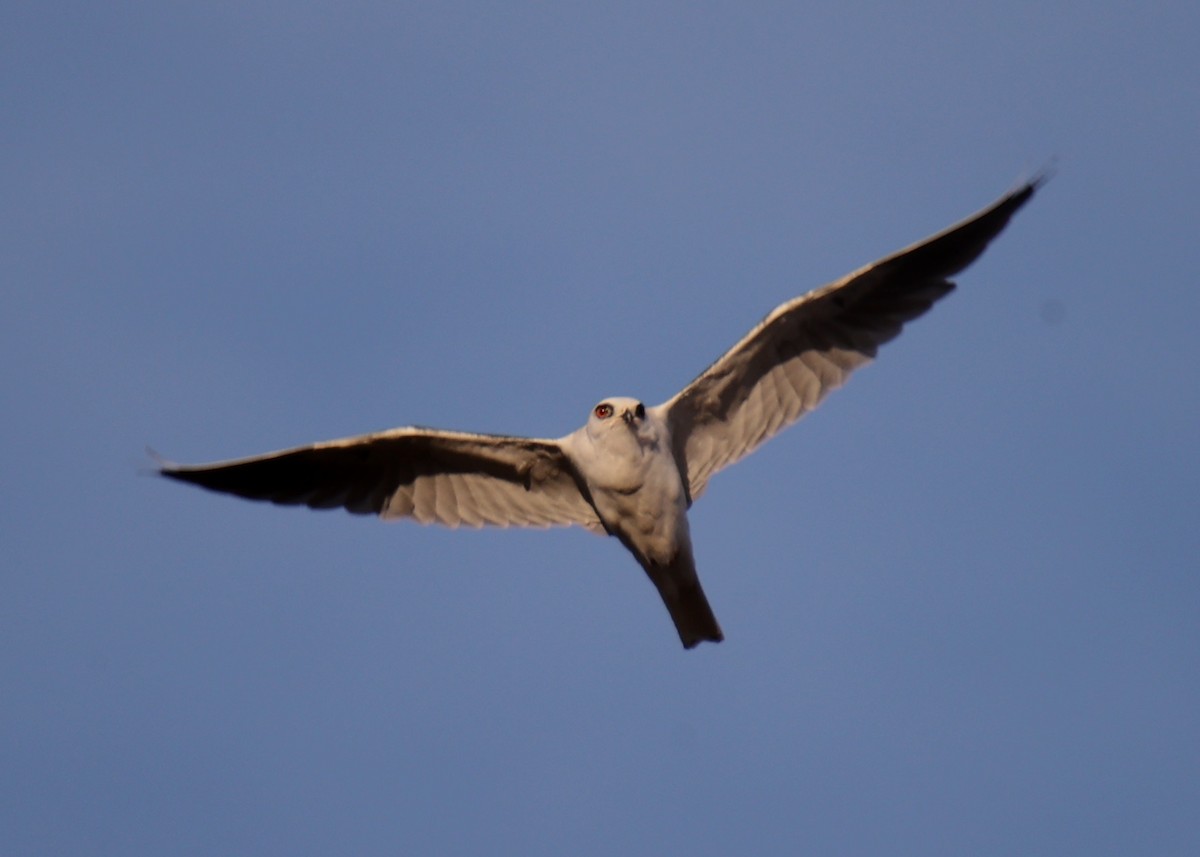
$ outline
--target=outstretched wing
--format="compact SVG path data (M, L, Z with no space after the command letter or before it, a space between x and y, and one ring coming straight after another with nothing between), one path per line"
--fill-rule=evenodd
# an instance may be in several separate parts
M164 476L244 498L320 509L341 507L358 514L378 514L384 518L410 517L421 523L437 523L449 526L551 526L577 524L604 532L577 473L556 441L452 432L407 427L231 461L195 466L161 465L160 471Z
M779 306L738 343L670 401L659 406L670 427L676 457L687 478L691 499L699 498L712 474L740 459L819 404L828 393L843 384L852 371L873 359L880 345L897 336L905 323L919 317L955 287L948 278L970 265L1005 226L1013 214L1030 199L1044 179L1035 179L972 217L928 239L848 275L842 279Z

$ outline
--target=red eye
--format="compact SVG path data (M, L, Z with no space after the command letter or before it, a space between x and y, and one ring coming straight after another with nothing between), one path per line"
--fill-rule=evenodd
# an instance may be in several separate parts
M613 412L613 407L609 404L603 403L596 406L594 410L594 415L600 419L606 419L612 416Z

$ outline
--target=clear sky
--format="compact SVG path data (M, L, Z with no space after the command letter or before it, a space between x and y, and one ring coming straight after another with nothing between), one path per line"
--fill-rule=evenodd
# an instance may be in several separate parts
M0 544L0 852L15 855L737 855L1192 855L1200 853L1200 284L1200 8L1194 3L238 3L8 3L0 14ZM777 304L955 222L1053 161L1057 174L946 299L811 416L714 481L691 515L700 573L728 640L684 652L654 591L622 547L582 531L456 531L246 503L146 476L145 444L178 461L215 460L405 424L555 437L571 432L606 394L665 401Z

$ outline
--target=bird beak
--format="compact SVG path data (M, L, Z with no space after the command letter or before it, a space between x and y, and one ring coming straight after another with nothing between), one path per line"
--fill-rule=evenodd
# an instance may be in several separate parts
M635 418L634 413L630 410L625 410L621 416L624 421L627 425L633 425Z

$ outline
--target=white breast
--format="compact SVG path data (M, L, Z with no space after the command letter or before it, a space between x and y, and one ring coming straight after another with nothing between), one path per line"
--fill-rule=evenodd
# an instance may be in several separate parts
M685 490L664 427L649 416L634 430L616 420L599 431L579 430L564 445L586 482L600 516L610 530L623 536L646 557L665 564L671 561L678 549L688 538Z

